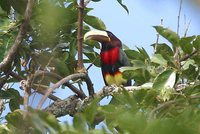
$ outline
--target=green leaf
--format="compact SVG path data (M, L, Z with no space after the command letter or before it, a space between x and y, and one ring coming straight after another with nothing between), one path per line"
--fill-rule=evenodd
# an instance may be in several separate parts
M95 121L95 117L97 114L97 109L99 104L98 104L100 100L96 98L96 99L93 100L91 104L89 104L89 107L88 105L84 112L84 115L86 119L90 126L92 126ZM89 113L91 114L88 114Z
M163 72L158 75L155 79L153 85L153 89L160 90L164 89L173 88L175 84L176 80L176 72L175 72L172 70L167 70Z
M184 37L180 39L179 44L183 51L188 54L191 54L193 50L193 47L192 42L195 38L195 36L192 36L188 37Z
M174 55L172 50L167 44L163 43L160 43L156 44L152 44L152 45L155 49L156 50L155 54L161 54L163 57L168 56L173 56Z
M151 62L156 63L158 64L166 67L167 65L167 60L165 60L161 54L154 54L151 59Z
M128 68L124 67L126 68L121 68L123 72L123 77L127 79L134 79L136 85L139 84L137 85L141 85L148 82L150 78L150 74L146 69L140 68L142 69L137 69L133 67Z
M91 0L94 2L98 2L102 0L100 0Z
M2 9L8 13L10 13L11 5L10 6L10 1L8 0L0 0L0 5Z
M86 23L96 29L103 30L107 29L106 28L106 27L103 21L98 18L94 16L87 16L89 15L85 16L84 21Z
M134 60L138 60L145 61L145 57L143 56L144 55L139 52L135 50L131 50L127 49L129 50L124 50L124 51L129 59Z
M49 133L59 133L60 129L60 126L57 120L53 114L52 116L52 114L37 110L31 110L30 115L31 113L30 119L31 123L33 123L34 128L41 132L42 133L47 132L48 129Z
M11 124L16 127L19 128L21 127L22 129L23 125L23 112L21 110L17 110L11 113L8 113L6 117L5 117L9 124Z
M145 69L146 67L143 61L137 60L133 60L131 61L132 67L126 66L122 67L121 66L119 70L122 72L127 71L131 71L132 70L133 71L139 69Z
M138 48L137 46L138 51L143 55L144 59L149 59L149 56L145 49L142 47L143 48Z
M9 92L2 90L0 90L0 99L8 99L12 98L12 94L9 93Z
M84 53L88 58L89 59L89 63L91 63L98 67L100 67L100 59L99 54L95 52L90 52L92 53Z
M22 104L23 100L18 91L12 88L8 89L7 88L7 92L10 94L12 94L12 98L10 99L9 106L12 112L13 111L17 109L20 109L20 104Z
M200 50L200 36L199 34L193 42L193 46L196 48L194 49Z
M179 37L175 32L174 32L167 28L165 28L161 26L153 26L159 34L169 41L173 46L173 48L174 50L177 45L178 47Z
M117 0L120 5L125 9L128 14L129 14L129 10L128 10L127 6L122 3L122 0Z
M78 131L82 133L85 134L86 134L86 121L84 117L85 116L81 116L83 115L79 113L75 115L73 121L73 125L76 130L80 130Z

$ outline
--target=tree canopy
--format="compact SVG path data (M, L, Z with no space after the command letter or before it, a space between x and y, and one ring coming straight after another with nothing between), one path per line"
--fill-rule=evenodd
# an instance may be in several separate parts
M199 125L200 121L199 105L200 95L200 35L187 36L187 29L184 36L162 25L153 26L158 40L153 44L148 44L153 47L154 51L151 57L144 48L138 48L133 50L124 45L123 48L129 59L131 66L120 68L123 73L123 77L134 80L134 85L129 87L118 87L114 85L107 87L102 87L102 90L95 92L92 81L88 74L92 65L100 67L100 57L97 51L100 49L100 43L93 41L83 41L83 35L92 29L106 30L106 26L102 20L96 16L88 15L93 9L88 7L88 3L93 2L101 2L101 0L42 0L38 1L30 0L0 0L0 97L0 115L5 110L10 109L10 112L6 116L1 118L0 133L49 133L53 134L68 133L111 133L166 134L170 133L193 134L200 133ZM64 100L54 94L54 90L59 87L69 90L70 89L73 93ZM36 108L31 107L29 101L29 97L36 93L43 95ZM73 116L73 123L59 122L56 118L67 115ZM100 105L99 101L108 96L112 96L116 100L106 105ZM129 10L122 0L117 0L120 6L129 14ZM54 102L43 108L42 105L48 97ZM160 42L159 37L165 38L168 42ZM82 83L86 83L87 89L82 90ZM104 126L97 128L95 126L103 122ZM20 87L12 86L19 82ZM90 64L89 68L85 68L85 64ZM20 95L21 88L25 94Z

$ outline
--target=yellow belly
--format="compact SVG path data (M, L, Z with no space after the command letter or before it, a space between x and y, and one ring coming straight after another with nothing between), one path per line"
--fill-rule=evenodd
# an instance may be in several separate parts
M121 72L117 72L117 73L113 75L107 74L105 76L105 80L109 86L110 85L116 84L118 86L125 84L127 81L128 80L124 79Z

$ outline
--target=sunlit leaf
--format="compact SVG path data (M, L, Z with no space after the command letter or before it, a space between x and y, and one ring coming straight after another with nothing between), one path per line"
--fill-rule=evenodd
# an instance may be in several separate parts
M162 36L167 40L173 45L173 47L174 49L177 45L178 47L179 37L174 31L173 31L167 28L165 28L161 26L153 26L160 35Z
M151 59L151 62L156 63L163 66L167 66L167 60L166 60L161 56L163 55L158 54L154 54Z
M167 70L161 73L155 78L153 86L153 89L160 90L164 89L173 88L176 81L176 72L175 72L172 70Z

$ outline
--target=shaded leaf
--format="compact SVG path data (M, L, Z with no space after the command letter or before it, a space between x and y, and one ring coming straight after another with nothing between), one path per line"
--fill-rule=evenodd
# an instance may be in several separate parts
M103 21L98 18L94 16L87 16L89 15L85 16L84 21L86 23L96 29L103 30L107 29L106 28L106 27Z
M98 2L102 0L100 0L91 0L94 2Z
M2 90L0 90L0 99L8 99L12 98L12 94L9 93L9 92Z
M194 49L200 50L200 36L199 34L193 42L193 46L196 48Z
M195 36L191 36L189 37L184 37L180 39L179 44L183 51L188 54L192 53L193 49L192 41L195 39Z
M153 48L154 46L156 51L155 54L160 54L164 57L169 56L173 56L173 51L172 50L167 44L163 43L158 43L160 44L152 44Z
M0 0L0 5L2 9L8 13L9 13L11 8L10 1L8 0Z
M8 113L6 117L5 117L9 124L11 124L16 127L19 128L23 128L23 112L21 110L17 110L11 113Z
M117 0L120 5L125 9L128 14L129 14L129 10L128 10L127 6L122 3L123 0Z
M129 59L133 60L137 59L135 60L140 60L145 61L145 57L143 56L144 55L139 52L135 50L131 50L127 49L129 50L124 50L124 51Z
M33 124L35 128L36 129L40 132L43 133L48 131L50 133L59 133L60 127L60 126L57 120L54 115L41 111L37 110L34 111L33 109L31 112L31 116L28 118L32 119L30 120Z
M137 46L138 51L143 55L144 59L149 59L149 56L145 49L142 47L143 48L138 48Z

